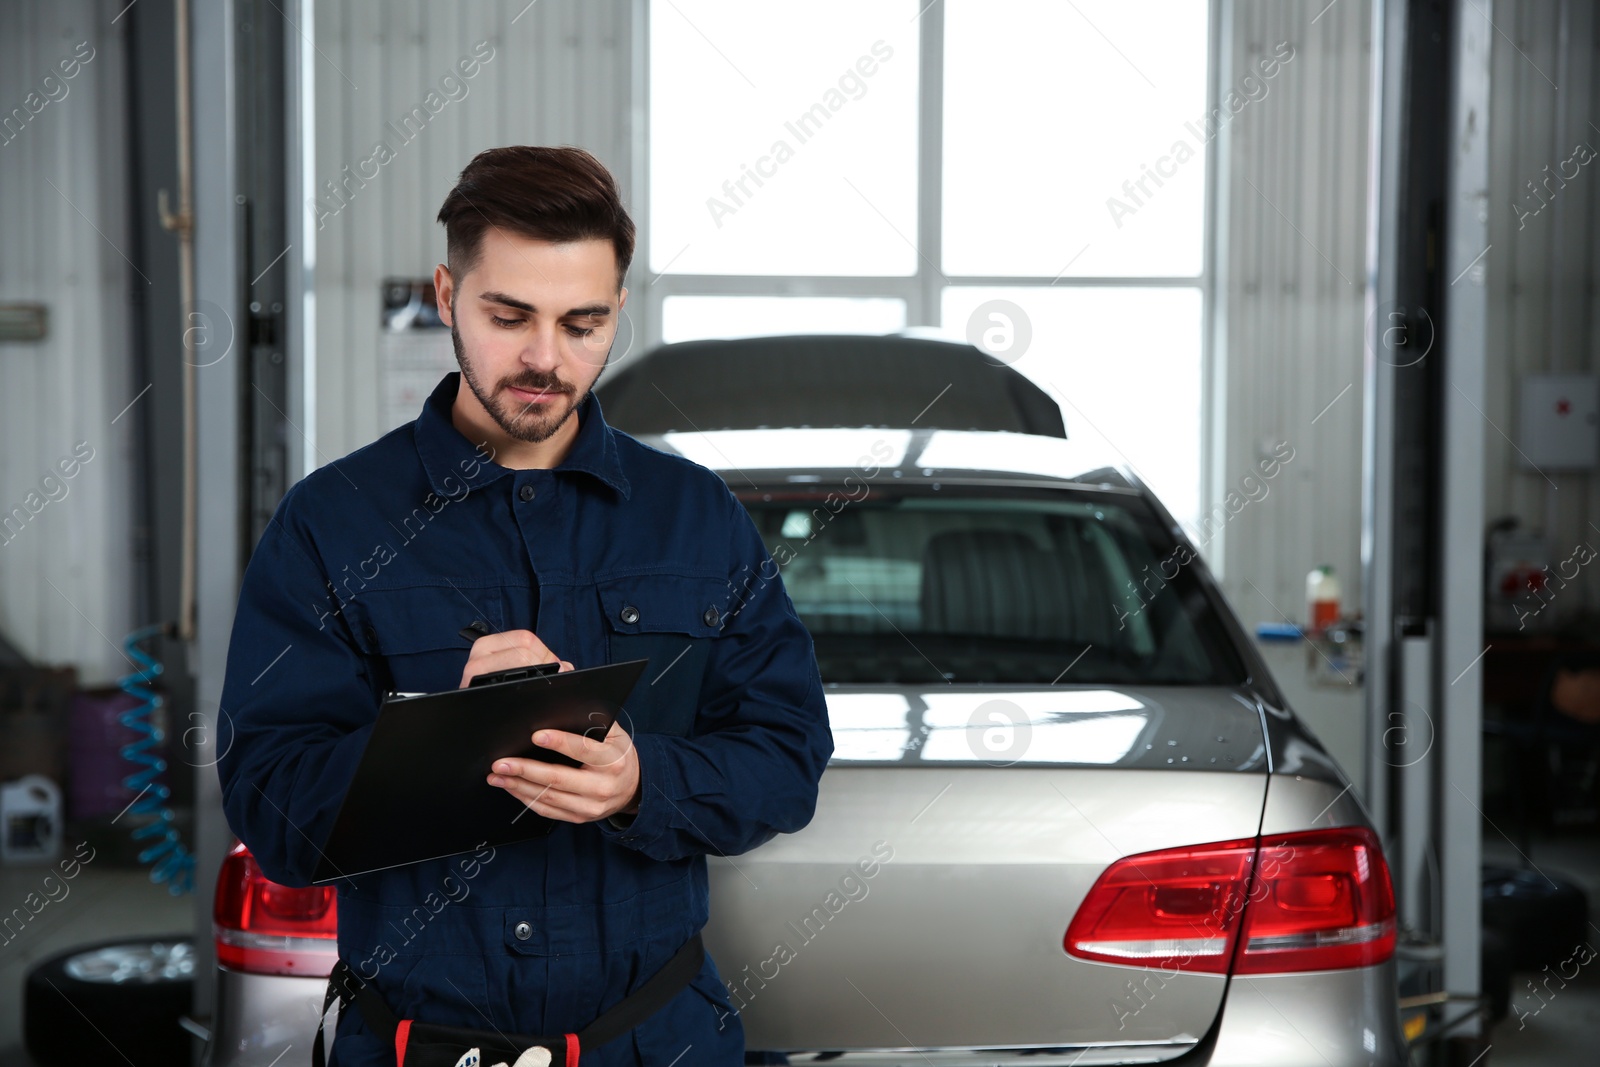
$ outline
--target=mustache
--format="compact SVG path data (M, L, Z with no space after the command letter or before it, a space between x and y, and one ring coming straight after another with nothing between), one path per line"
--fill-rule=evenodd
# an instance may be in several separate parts
M534 392L557 393L570 393L574 391L572 385L562 382L554 374L525 376L516 380L503 380L502 387L511 387Z

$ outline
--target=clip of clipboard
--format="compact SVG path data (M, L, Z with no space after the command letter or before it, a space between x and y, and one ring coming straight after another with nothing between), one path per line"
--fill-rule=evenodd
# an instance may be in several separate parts
M599 738L607 733L648 662L640 659L561 673L535 674L421 696L391 693L385 699L320 856L312 881L322 884L380 870L546 836L555 823L530 811L519 799L485 781L496 758L517 757L577 765L562 754L532 744L531 735L538 729L558 729Z

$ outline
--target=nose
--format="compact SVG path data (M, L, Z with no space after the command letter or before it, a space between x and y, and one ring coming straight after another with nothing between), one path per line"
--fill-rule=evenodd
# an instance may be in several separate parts
M520 355L524 367L543 373L552 373L561 365L561 326L557 323L540 323L538 328L529 332L526 345Z

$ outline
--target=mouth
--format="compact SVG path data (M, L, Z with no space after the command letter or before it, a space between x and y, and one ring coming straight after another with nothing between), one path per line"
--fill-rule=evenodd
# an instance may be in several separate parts
M544 404L552 403L564 395L564 391L558 389L528 390L506 385L506 390L514 400L525 405Z

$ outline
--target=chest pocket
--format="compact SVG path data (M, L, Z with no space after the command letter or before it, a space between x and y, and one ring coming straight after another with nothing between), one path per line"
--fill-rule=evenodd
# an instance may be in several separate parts
M686 737L692 734L711 645L721 632L728 591L726 578L659 574L610 575L595 582L607 628L608 663L644 658L649 661L624 709L623 724L631 733L646 732Z
M380 686L386 684L401 692L433 692L457 688L473 643L457 631L475 621L483 623L491 633L504 629L504 598L498 587L473 586L458 580L454 585L361 590L346 606L357 646L377 670Z

